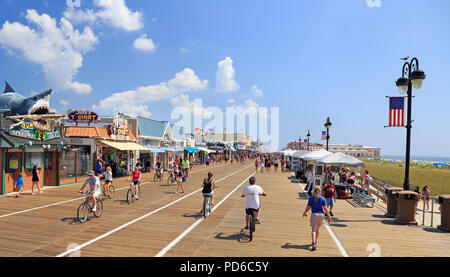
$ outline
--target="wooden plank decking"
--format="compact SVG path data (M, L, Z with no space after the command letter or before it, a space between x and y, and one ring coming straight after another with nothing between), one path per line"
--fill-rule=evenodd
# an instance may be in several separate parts
M48 190L40 196L25 195L21 200L10 197L0 197L0 256L16 257L21 256L56 256L66 251L69 246L86 244L78 253L84 257L153 257L178 238L178 242L165 252L166 257L182 256L193 257L298 257L340 257L344 255L326 228L322 226L318 251L312 252L308 249L311 242L309 220L302 220L301 215L307 202L302 191L302 185L292 178L291 173L256 174L257 182L268 193L268 197L262 198L262 215L253 242L248 242L246 231L242 230L245 224L244 216L245 200L240 197L247 178L254 173L253 162L216 165L209 168L195 167L186 185L184 194L173 194L177 186L168 187L165 182L144 184L142 188L142 199L130 205L124 202L128 184L126 179L115 180L116 196L115 200L106 200L104 204L104 214L100 219L92 218L82 225L76 221L76 209L82 201L77 193L80 185L74 185ZM377 204L375 208L360 207L349 200L338 200L334 211L335 217L331 229L349 256L369 256L373 251L367 246L379 247L381 256L450 256L450 233L439 232L434 228L425 228L396 225L392 219L383 218L384 208ZM195 193L208 171L214 172L218 187L215 202L222 204L206 219L199 222L202 199L200 192ZM194 224L199 224L183 237L178 237ZM151 179L152 175L144 175L144 182Z

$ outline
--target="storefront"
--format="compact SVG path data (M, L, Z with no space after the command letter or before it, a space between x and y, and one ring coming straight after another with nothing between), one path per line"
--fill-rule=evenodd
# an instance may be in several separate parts
M1 193L2 195L14 192L15 181L21 173L24 179L24 191L31 190L32 184L32 168L37 163L39 171L40 186L60 186L60 166L62 154L69 149L68 142L61 137L61 132L59 127L48 130L40 130L35 128L32 122L24 122L17 124L13 124L10 120L2 119L1 126L2 126L0 147L1 149Z

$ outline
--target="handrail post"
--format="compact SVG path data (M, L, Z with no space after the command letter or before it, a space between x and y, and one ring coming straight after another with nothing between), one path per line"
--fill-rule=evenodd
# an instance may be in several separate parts
M433 223L434 213L434 199L431 199L432 204L431 219L431 227L433 227Z
M423 212L422 210L423 214L423 224L422 224L424 227L425 223L424 225L425 221L425 201L422 196L423 202Z

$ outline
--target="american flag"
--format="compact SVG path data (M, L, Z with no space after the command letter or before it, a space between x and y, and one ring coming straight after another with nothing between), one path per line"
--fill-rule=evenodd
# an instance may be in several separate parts
M326 131L322 131L322 138L320 139L325 140L327 139Z
M390 97L389 120L389 127L404 127L405 125L405 121L404 117L405 113L405 109L404 105L405 101L405 97Z

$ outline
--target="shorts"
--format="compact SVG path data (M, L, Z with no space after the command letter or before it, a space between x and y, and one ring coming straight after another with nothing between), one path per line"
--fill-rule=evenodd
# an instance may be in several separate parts
M321 227L323 224L324 218L324 214L322 213L312 213L311 216L310 220L311 226L314 229Z
M105 180L105 185L112 184L112 181L108 180Z
M23 192L23 186L19 186L21 187L18 187L18 192Z
M96 199L100 197L102 193L100 192L102 191L95 191L92 195L92 192L88 192L90 193L86 196L89 197L95 197Z
M133 184L139 186L140 186L141 182L140 184L140 181L133 181Z
M204 197L211 197L212 196L214 192L209 192L211 193L202 193Z
M177 182L183 182L183 178L182 177L178 177L177 180Z
M335 202L333 197L329 198L326 198L326 205L329 206L333 207L335 206Z
M253 211L258 212L259 211L261 207L260 205L260 208L256 209L246 208L246 214L250 216L250 214L251 216Z

